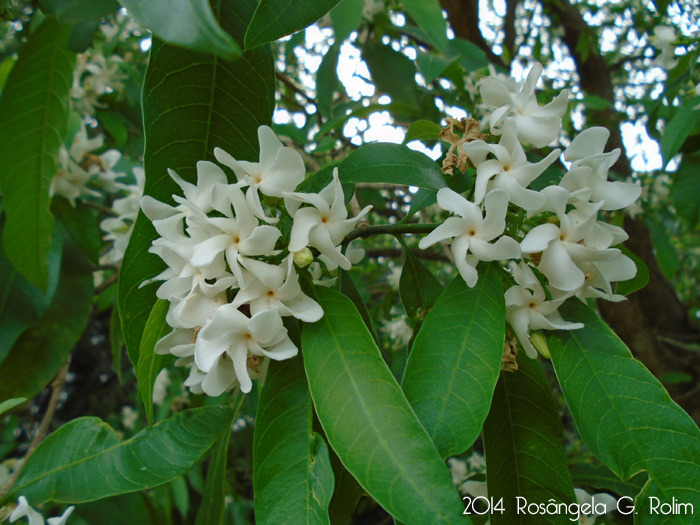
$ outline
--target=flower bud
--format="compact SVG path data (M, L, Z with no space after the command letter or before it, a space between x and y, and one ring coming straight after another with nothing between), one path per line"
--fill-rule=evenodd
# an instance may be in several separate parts
M313 255L311 251L308 247L306 247L299 251L293 253L293 260L295 264L301 268L308 266L313 260Z
M529 335L531 343L540 354L547 359L551 359L551 354L546 341L543 335L539 332L531 332Z

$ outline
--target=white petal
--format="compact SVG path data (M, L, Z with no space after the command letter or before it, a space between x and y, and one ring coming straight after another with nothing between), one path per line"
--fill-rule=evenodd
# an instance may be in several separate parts
M549 245L551 241L559 238L560 234L560 230L555 224L547 223L535 227L524 238L520 245L522 253L535 253L544 251Z
M294 216L290 238L289 251L296 252L301 250L309 245L309 240L310 230L321 223L321 213L315 208L303 208L298 210Z
M469 230L465 220L457 217L449 217L446 221L431 232L419 242L419 248L424 249L437 243L454 237L458 237L466 234Z
M582 271L573 262L562 242L558 241L553 241L543 253L541 260L538 266L539 270L548 278L550 284L559 290L568 291L578 290L584 283L585 277Z

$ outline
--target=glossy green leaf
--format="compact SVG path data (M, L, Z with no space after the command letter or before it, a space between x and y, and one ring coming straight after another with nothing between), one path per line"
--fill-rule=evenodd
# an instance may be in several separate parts
M424 319L443 291L442 285L438 280L421 262L403 242L403 257L402 270L399 281L399 291L401 302L407 314L410 318Z
M22 334L0 366L0 399L15 397L33 397L43 389L66 362L71 352L80 339L88 323L91 308L93 289L93 279L91 265L78 248L70 242L65 241L58 285L51 304L39 323Z
M630 258L634 262L637 269L636 276L629 280L618 282L615 287L615 294L628 295L646 286L649 281L649 270L644 261L624 246L619 247L623 254Z
M146 176L145 193L163 202L173 203L172 195L181 191L167 173L169 167L190 182L196 181L196 163L201 160L214 160L213 149L219 146L238 159L254 160L258 158L257 129L259 125L269 123L274 105L274 68L270 48L261 48L244 54L243 59L230 63L209 55L203 55L173 47L154 39L144 85L145 168ZM138 350L146 321L154 303L157 284L139 288L144 280L155 276L165 268L158 257L147 252L157 233L144 215L140 213L120 271L119 294L119 308L127 351L132 364L138 364ZM221 4L221 25L234 35L241 36L255 7L254 0L238 0Z
M415 140L419 140L425 142L434 141L438 140L440 132L442 128L437 124L431 121L425 120L417 120L410 125L406 133L403 144L407 144Z
M402 0L402 4L408 14L427 35L436 48L447 54L450 52L450 42L447 37L447 25L442 13L442 7L439 0Z
M490 518L493 525L506 524L530 524L533 516L517 513L516 496L525 497L528 502L546 504L552 499L559 503L572 503L576 501L572 480L563 448L563 430L557 406L546 378L538 362L521 353L517 360L519 368L516 372L502 372L496 387L491 408L483 429L483 438L487 472L488 494L496 500L503 498L504 513L493 513ZM537 523L562 523L562 515L542 515L538 517Z
M661 151L665 164L669 163L678 152L686 139L700 120L700 112L692 109L700 103L700 97L692 97L684 102L675 112L672 118L666 124L661 139Z
M114 370L120 383L122 382L122 377L121 373L124 344L121 328L121 323L117 306L116 305L112 307L112 311L110 317L109 334L110 348Z
M624 481L643 471L648 473L650 480L635 501L636 512L635 523L659 523L688 524L697 523L697 517L677 515L663 517L651 515L649 509L650 497L657 497L662 502L671 502L674 496L678 502L694 504L696 514L700 509L700 431L690 417L673 401L660 383L640 362L633 358L629 350L596 314L578 301L570 300L559 309L565 319L584 323L586 327L578 330L558 331L548 339L555 370L564 395L582 439L594 455Z
M10 399L0 402L0 415L1 415L10 410L22 404L28 400L24 397L20 397L18 398L14 398Z
M334 91L340 86L340 81L337 73L338 59L340 51L340 44L336 43L326 52L319 67L317 74L317 104L322 116L328 119L332 117L332 104Z
M115 0L41 0L40 3L42 7L48 14L57 18L59 22L67 24L78 24L84 22L95 20L99 21L102 18L110 15L119 9L119 3Z
M211 2L207 0L150 0L146 2L139 0L119 0L122 6L126 8L131 16L148 28L159 39L170 44L205 53L210 53L231 60L239 58L242 53L239 43L234 40L224 24L219 25L217 13L226 8L225 3L220 0ZM231 2L231 7L235 8L236 2Z
M6 217L3 233L3 241L7 257L27 280L41 290L46 290L49 278L49 256L54 219L50 211L49 192L52 180L57 171L59 149L67 134L69 98L75 56L67 49L68 31L55 20L49 18L34 32L21 50L19 59L9 75L0 103L0 183Z
M322 437L313 430L313 407L301 356L280 362L271 362L262 391L255 428L253 474L256 524L298 523L330 524L328 509L333 492L334 482L327 445Z
M245 35L245 49L249 50L304 29L318 20L336 6L340 0L313 0L309 2L290 2L286 0L261 0Z
M387 45L370 41L363 47L362 58L366 63L377 91L388 94L394 102L400 102L412 106L416 106L416 85L415 81L416 67L413 61L401 52L396 51Z
M330 11L330 15L335 35L336 42L341 43L348 38L353 31L357 30L362 20L364 7L365 3L364 0L342 0Z
M679 216L685 220L691 228L695 228L700 221L700 191L697 190L700 188L700 156L696 155L684 157L677 171L673 176L672 186L671 190L674 205ZM700 111L694 111L700 115Z
M450 41L451 49L460 56L460 62L467 72L468 73L481 68L488 66L489 62L487 55L479 46L468 40L460 38L456 38Z
M641 473L633 477L628 481L623 481L606 466L598 463L575 463L570 468L571 476L575 486L587 488L590 493L603 491L615 493L621 496L626 496L634 499L642 490L647 478L646 473Z
M342 181L356 183L384 183L410 185L433 190L438 190L447 184L438 164L424 154L413 150L404 145L385 143L373 143L362 146L346 158L339 166L339 175Z
M102 241L99 226L99 214L96 210L78 201L75 206L71 206L69 202L63 198L54 198L52 205L52 210L55 215L61 222L66 230L73 240L91 262L97 265L102 247Z
M669 237L669 233L660 216L656 213L655 215L647 216L644 221L648 228L651 236L657 261L664 275L670 280L674 280L679 268L680 264L679 258L674 247L671 243Z
M211 452L202 499L197 515L195 525L223 525L225 521L226 474L228 466L228 450L233 426L228 425L216 443Z
M458 274L441 295L424 321L415 339L408 360L402 384L406 396L443 458L465 452L478 437L489 410L494 389L498 379L503 355L505 335L505 306L500 271L496 265L481 265L479 279L474 288L469 288Z
M166 483L190 469L206 452L230 424L233 412L230 407L216 406L185 410L125 441L108 425L96 417L81 417L66 424L45 439L30 457L16 482L4 500L16 499L16 495L24 495L34 506L47 501L66 503L80 503L150 488Z
M160 338L173 330L166 322L166 317L170 304L167 300L158 299L148 318L141 341L139 352L139 358L136 371L139 393L145 408L146 415L149 425L153 425L153 390L155 379L163 367L165 356L154 352L155 346Z
M374 499L399 520L410 523L469 523L462 515L463 507L442 459L419 422L387 366L355 307L347 297L332 289L316 288L316 297L324 311L324 317L316 323L303 325L302 347L309 386L316 411L330 444L348 470Z
M0 241L0 364L4 360L19 337L29 328L36 325L44 315L49 307L57 287L61 263L63 245L60 232L55 232L52 238L52 245L49 254L49 282L48 291L44 293L27 281L15 268L5 255Z
M339 290L347 297L351 300L357 309L376 343L381 347L381 341L378 333L374 325L374 321L370 312L357 286L349 272L341 270L338 275L339 283Z

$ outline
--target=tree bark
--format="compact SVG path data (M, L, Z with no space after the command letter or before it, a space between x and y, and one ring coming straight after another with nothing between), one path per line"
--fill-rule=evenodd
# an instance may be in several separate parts
M680 302L671 283L666 279L657 262L648 228L642 220L625 217L625 228L631 238L624 244L645 262L649 269L650 277L647 287L630 295L627 301L616 303L599 300L601 314L637 357L658 377L670 372L684 372L692 375L692 381L668 386L670 394L696 421L700 423L700 396L696 395L700 387L700 354L687 349L689 343L700 343L700 332L690 319L687 308ZM611 102L614 108L614 88L611 70L599 52L596 35L590 29L576 6L568 0L542 0L545 13L564 29L563 40L575 62L582 90L590 95L595 95ZM488 46L478 29L478 9L474 0L441 0L456 34L469 39L481 47ZM627 178L633 173L624 147L620 126L622 116L614 110L597 110L587 115L590 124L603 126L610 130L611 135L607 146L608 150L620 148L622 155L612 170ZM590 46L586 58L580 53L582 41L587 41Z

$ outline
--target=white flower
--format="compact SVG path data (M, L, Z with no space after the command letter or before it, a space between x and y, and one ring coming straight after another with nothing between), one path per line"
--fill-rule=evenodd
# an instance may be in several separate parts
M674 43L676 40L676 35L674 29L668 26L662 25L654 27L654 34L650 39L650 43L662 52L652 61L652 66L658 66L668 70L672 69L677 65L678 61L675 57L675 51L676 47Z
M285 201L288 210L293 217L293 223L289 247L289 252L297 252L308 246L315 248L334 263L346 270L351 269L351 262L346 256L342 254L338 246L361 218L369 212L372 206L367 206L355 217L347 219L348 214L345 204L343 191L336 168L333 172L333 181L317 194L299 193L284 193ZM298 208L305 203L311 206Z
M132 170L137 183L133 185L117 184L127 192L126 196L114 201L111 208L118 216L105 218L100 224L100 228L108 234L103 238L113 243L111 249L100 258L101 264L115 264L122 260L130 239L140 206L140 202L143 195L145 180L143 168L136 166Z
M565 330L582 328L584 325L580 323L570 323L563 320L556 310L568 296L562 296L555 300L547 300L545 292L533 272L526 263L510 266L518 286L510 287L505 293L506 307L506 319L513 329L528 357L535 358L537 353L529 338L529 330L549 329L561 329Z
M584 286L575 294L584 301L587 298L602 298L614 302L618 302L626 299L625 296L613 293L611 282L624 281L631 279L636 275L637 269L635 264L630 258L623 254L621 254L615 258L610 260L594 262L585 262L578 265L580 269L584 272L585 278Z
M577 203L575 209L568 213L564 213L568 193L564 188L550 187L559 191L562 197L556 211L560 224L547 223L536 226L525 237L520 245L523 254L542 253L538 268L547 278L553 287L566 292L574 292L584 285L585 274L577 267L577 263L610 260L617 257L621 250L609 247L625 240L627 236L622 229L595 221L603 203Z
M168 387L171 383L167 369L162 369L157 376L154 382L153 389L152 398L154 405L161 405L164 401L167 395Z
M59 166L57 172L52 180L49 192L50 196L59 195L64 197L70 202L71 206L75 207L75 200L79 198L83 198L87 196L99 196L99 193L87 187L87 185L93 177L86 171L74 160L70 156L68 151L65 147L61 146L59 153Z
M255 361L264 356L277 360L284 360L296 355L299 351L289 337L279 314L275 309L262 311L250 318L246 316L230 303L218 308L213 318L204 325L198 335L195 350L195 361L199 369L206 374L201 384L202 390L209 395L216 396L231 388L236 380L240 383L241 392L249 393L252 385L248 370L250 365L249 358Z
M437 200L440 207L460 216L451 217L420 241L419 248L424 249L438 242L452 239L451 249L455 262L460 274L469 287L473 287L478 279L476 264L480 261L489 261L515 258L521 256L517 241L507 236L500 237L493 245L489 242L502 234L505 228L505 220L508 204L508 194L502 190L494 190L487 195L484 201L485 218L480 208L449 188L443 188L438 191ZM468 260L467 256L469 251L472 255Z
M220 191L228 194L228 199L220 203L215 201L216 211L220 212L225 217L198 217L188 229L190 236L197 236L201 239L196 245L190 262L195 267L205 267L212 263L221 253L225 253L226 259L233 275L242 283L242 277L240 263L240 258L244 256L266 256L273 255L276 242L282 233L275 227L267 225L259 225L259 221L252 212L241 189L234 185L218 187Z
M43 516L31 507L24 496L20 496L18 500L18 505L10 515L9 522L12 523L23 517L26 517L29 525L44 525L45 522ZM74 506L69 506L61 517L48 518L48 525L65 525L69 516L70 516L75 508Z
M577 502L580 505L586 504L591 506L593 511L591 514L581 516L579 520L579 525L594 525L598 516L602 516L617 509L618 500L609 494L603 493L597 493L592 496L584 490L579 488L574 488Z
M480 85L482 98L487 106L494 111L487 118L491 133L495 135L500 135L502 131L502 126L506 118L512 116L515 120L519 140L540 147L545 147L557 138L561 127L561 120L566 110L568 103L568 93L565 89L551 102L545 106L539 106L535 94L536 85L543 69L541 64L537 63L531 68L525 81L517 92L510 90L511 86L493 77L488 77L481 80Z
M572 162L572 166L560 182L560 186L571 192L571 197L577 200L603 202L601 210L616 210L624 208L635 202L641 193L641 186L632 182L607 181L608 171L618 159L620 154L619 148L609 152L604 152L604 147L610 134L606 128L594 127L585 130L576 137L567 148L564 154L566 160Z
M407 323L405 315L391 320L386 321L382 327L383 331L387 333L390 339L399 346L404 346L408 344L413 334L413 328Z
M248 177L254 188L258 189L265 195L275 197L282 197L283 193L293 191L305 178L305 169L303 160L297 151L282 144L269 126L263 126L258 127L258 135L260 147L260 159L258 163L237 160L228 153L220 148L215 148L214 153L217 160L232 169L241 183Z
M270 309L277 309L281 316L292 316L305 322L317 322L323 315L323 310L317 302L303 293L299 284L291 254L278 266L251 259L242 259L242 264L250 273L253 281L238 292L232 303L236 308L249 302L252 315Z
M544 205L544 197L538 192L525 188L543 173L558 157L560 150L556 149L545 158L535 164L528 162L522 146L518 140L515 119L507 118L504 123L501 137L498 144L488 144L480 140L470 142L463 145L464 150L477 168L477 173L474 192L474 203L480 204L487 193L493 189L501 189L507 192L512 203L528 211L535 211ZM485 160L489 153L495 155L495 159Z

